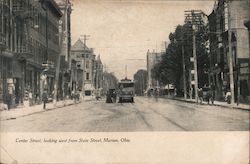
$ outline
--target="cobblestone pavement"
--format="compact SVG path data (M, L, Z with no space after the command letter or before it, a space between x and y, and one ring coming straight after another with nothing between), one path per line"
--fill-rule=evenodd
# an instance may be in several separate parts
M5 120L0 122L1 130L3 132L123 132L146 131L249 131L249 120L250 112L247 110L241 110L225 108L209 105L199 105L167 99L162 99L135 97L135 103L122 103L108 104L103 101L85 101L81 103L56 109L55 109L40 113L36 113L22 117L10 120Z

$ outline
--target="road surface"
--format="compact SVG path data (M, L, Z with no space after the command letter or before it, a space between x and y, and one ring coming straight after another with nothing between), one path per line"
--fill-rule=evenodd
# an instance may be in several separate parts
M83 102L78 104L26 116L10 120L1 121L1 132L124 132L147 131L249 131L249 120L250 112L242 110L225 108L216 106L202 105L198 105L174 100L158 98L135 97L135 103L123 103L107 104L104 100L96 101L97 100Z

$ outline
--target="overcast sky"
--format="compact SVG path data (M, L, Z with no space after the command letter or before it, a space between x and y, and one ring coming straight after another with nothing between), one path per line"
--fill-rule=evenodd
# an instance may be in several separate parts
M87 42L87 46L94 49L96 55L100 54L103 64L106 65L106 70L115 74L120 79L125 77L125 65L127 65L129 78L133 78L133 74L139 69L146 69L146 53L148 49L160 51L164 46L163 42L168 40L168 36L170 32L173 32L176 26L184 23L184 11L187 10L196 9L203 10L206 14L210 14L213 8L214 0L205 1L201 0L192 1L188 0L184 1L178 0L173 1L167 0L164 1L160 0L107 0L95 1L91 0L73 0L72 25L72 45L82 35L86 34L91 36Z

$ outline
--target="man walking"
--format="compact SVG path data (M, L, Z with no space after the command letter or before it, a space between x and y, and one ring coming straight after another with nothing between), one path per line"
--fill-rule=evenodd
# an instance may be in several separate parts
M48 100L48 95L46 90L44 90L42 97L43 105L43 109L46 109L46 104Z
M203 101L203 89L202 88L198 88L198 95L200 102L201 105Z

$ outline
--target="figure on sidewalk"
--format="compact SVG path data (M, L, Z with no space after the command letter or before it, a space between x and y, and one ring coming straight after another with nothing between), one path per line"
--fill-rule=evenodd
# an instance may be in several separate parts
M209 87L207 93L205 97L207 97L205 99L207 100L207 104L210 104L210 100L212 99L211 89Z
M229 90L227 90L225 97L225 101L229 104L231 104L231 91Z
M215 85L212 83L210 88L211 92L211 103L214 104L215 96Z
M33 104L33 95L31 90L29 90L29 106L32 106Z
M43 105L43 109L46 109L46 104L48 100L48 94L46 90L44 90L42 97Z
M203 89L202 88L198 88L198 97L200 101L200 104L202 104L203 100Z
M7 100L7 106L8 108L6 109L10 110L11 106L11 97L12 97L10 93L7 93L7 98L6 96Z

